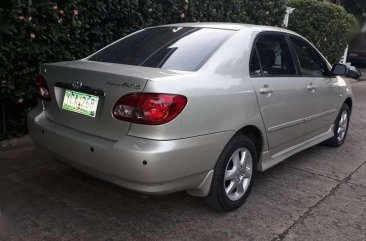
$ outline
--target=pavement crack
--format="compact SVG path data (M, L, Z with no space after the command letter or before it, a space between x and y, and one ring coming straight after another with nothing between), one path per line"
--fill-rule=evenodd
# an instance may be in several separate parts
M343 179L341 179L333 178L325 175L309 171L310 170L306 170L291 166L284 164L281 165L283 166L294 169L299 171L304 172L315 175L326 178L332 180L339 182Z
M350 183L351 176L356 172L365 164L366 164L366 161L362 163L353 171L343 179L342 180L338 180L334 179L334 180L338 181L338 184L330 190L328 194L327 194L308 209L296 220L284 231L279 235L276 237L271 240L273 241L280 241L284 240L291 230L293 228L298 224L302 223L307 216L316 208L320 206L327 198L335 194L340 188L342 184L345 184ZM312 174L316 175L318 174L307 171L304 171L307 172L312 173ZM302 169L297 169L300 170Z
M347 183L354 185L359 187L364 188L366 189L366 186L352 182L353 181L348 181Z

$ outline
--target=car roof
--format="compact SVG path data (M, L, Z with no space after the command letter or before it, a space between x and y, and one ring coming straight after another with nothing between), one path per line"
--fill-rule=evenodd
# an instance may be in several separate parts
M212 22L189 22L187 23L181 23L171 24L159 26L160 27L191 27L208 28L225 29L238 31L244 29L250 30L258 32L265 31L272 31L289 33L298 35L298 34L292 31L285 29L277 27L268 26L260 25L247 24L237 23Z

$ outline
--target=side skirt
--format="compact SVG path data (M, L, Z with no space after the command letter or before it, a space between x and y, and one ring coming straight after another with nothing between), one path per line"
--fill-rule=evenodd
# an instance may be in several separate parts
M316 136L301 143L295 145L286 149L275 154L271 155L269 151L263 152L261 160L258 164L258 170L260 171L264 171L272 167L286 159L291 156L299 152L309 148L325 141L334 136L334 132L333 131L334 125L331 125L330 129L326 132Z

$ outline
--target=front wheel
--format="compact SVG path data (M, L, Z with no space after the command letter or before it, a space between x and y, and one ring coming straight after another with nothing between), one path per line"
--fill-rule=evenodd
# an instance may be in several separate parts
M337 147L342 146L346 138L348 131L349 122L350 118L350 110L347 104L343 104L336 120L334 124L334 137L331 138L324 142L325 145L332 147Z
M209 194L205 199L207 203L217 209L221 210L230 211L238 208L244 203L252 188L257 166L257 158L255 146L251 140L244 136L235 136L227 145L224 149L219 158L214 169L213 177Z

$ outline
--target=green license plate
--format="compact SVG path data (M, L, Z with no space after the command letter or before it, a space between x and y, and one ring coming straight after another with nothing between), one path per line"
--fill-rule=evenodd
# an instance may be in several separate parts
M69 90L66 90L65 93L63 102L62 107L62 109L74 112L91 117L95 117L99 99L99 97L97 96L87 94Z

